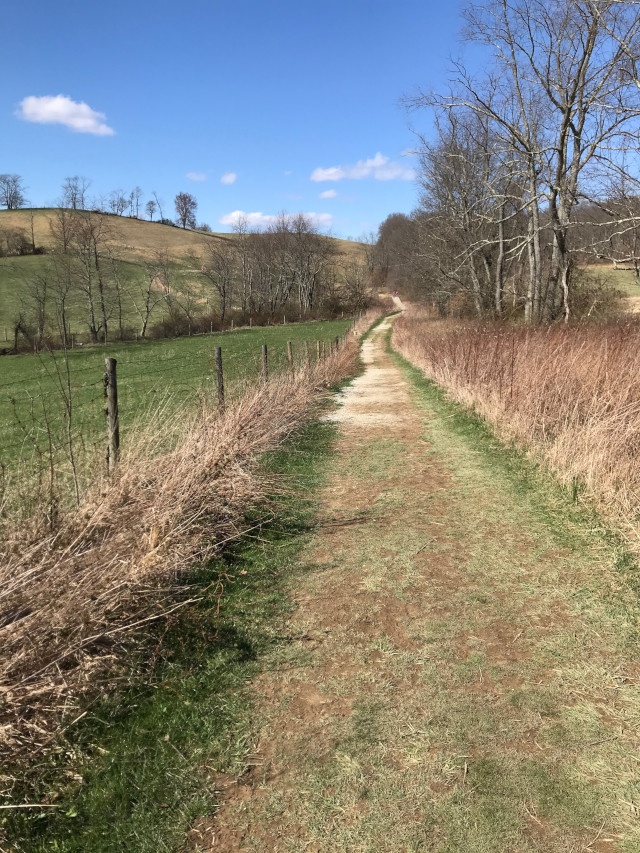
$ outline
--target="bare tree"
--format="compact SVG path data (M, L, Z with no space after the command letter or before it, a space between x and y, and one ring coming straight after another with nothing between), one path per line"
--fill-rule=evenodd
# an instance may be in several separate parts
M162 203L157 194L154 190L153 192L153 198L157 206L159 212L160 220L164 219L164 217Z
M50 286L55 315L59 333L64 349L70 346L69 306L74 290L74 259L65 251L64 251L53 255L50 268L51 272Z
M0 174L0 204L9 210L21 208L25 205L26 201L24 184L21 176L17 174Z
M152 221L155 213L156 208L156 204L153 200L149 200L145 205L145 209L150 221Z
M135 216L135 218L139 218L141 200L143 195L142 189L138 186L135 186L131 194L132 198L132 203L131 207L132 211L132 216Z
M440 280L447 281L452 288L468 292L478 315L492 310L500 317L504 308L504 279L507 266L519 244L518 235L511 241L507 236L507 226L522 205L521 192L513 177L519 168L511 148L502 146L500 138L493 136L491 122L484 116L468 108L447 108L436 116L436 142L430 143L423 139L419 156L422 209L430 216L431 229L426 249L430 253L432 266L438 269Z
M232 243L225 240L208 240L203 244L202 263L201 267L203 276L210 282L217 295L220 315L220 323L223 328L227 310L231 301L234 284L237 273L237 266L238 256Z
M108 204L111 212L117 215L122 216L131 202L131 198L126 196L123 190L119 189L112 191L109 196Z
M526 317L531 322L569 315L572 260L570 238L575 210L581 198L590 199L593 172L620 171L620 154L632 144L640 113L640 94L633 75L640 31L640 18L627 0L489 0L484 4L472 4L466 8L467 36L490 48L496 60L483 80L472 77L460 63L455 66L454 93L442 97L422 94L411 101L416 106L435 105L444 109L468 108L490 123L492 134L505 151L510 147L519 172L514 177L522 184L524 209L527 215L527 231L521 244L527 254L530 274L525 306ZM549 230L550 254L545 256L543 231Z
M67 209L63 208L58 208L55 213L50 222L50 228L57 254L68 254L77 225L77 221L74 215L69 213Z
M291 262L298 291L298 299L301 312L309 311L313 309L320 284L323 270L334 260L334 250L331 241L319 233L309 218L302 213L292 217L289 225Z
M62 192L63 206L67 208L85 210L87 206L86 192L91 184L90 180L82 176L72 176L65 179L62 186Z
M112 311L113 269L109 252L109 240L111 236L108 229L106 216L87 211L79 214L70 247L75 262L74 275L76 288L83 294L88 314L88 326L92 341L98 342L100 333L104 343L108 342L108 322Z
M170 264L167 250L159 250L151 261L145 263L142 272L142 278L133 280L127 292L136 312L140 319L140 337L145 339L150 320L157 305L166 300L170 287L168 279L168 272Z
M23 321L23 330L29 338L35 352L39 352L43 345L47 320L47 314L50 298L50 268L46 265L38 271L33 271L26 277L20 294L21 314Z
M239 263L239 272L241 284L241 309L243 314L252 307L253 295L254 266L251 262L251 256L249 236L248 221L247 216L240 216L233 227L233 231L236 235L236 239L234 243Z
M23 256L31 253L32 249L32 244L24 230L16 228L3 228L0 232L0 257Z
M189 228L195 228L196 220L196 213L198 205L197 201L194 196L186 192L181 192L176 195L174 201L178 224L184 229Z
M345 307L350 311L355 312L360 311L365 309L369 303L369 299L368 294L371 282L368 267L366 260L355 259L346 262L342 268L342 276L343 296Z

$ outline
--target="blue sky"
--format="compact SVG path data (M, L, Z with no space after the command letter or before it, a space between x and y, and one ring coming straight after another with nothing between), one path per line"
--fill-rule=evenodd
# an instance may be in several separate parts
M272 2L205 0L108 0L3 0L3 73L0 80L2 151L0 171L23 175L30 202L37 206L54 204L65 176L82 175L92 179L90 195L107 196L111 190L143 187L145 201L155 189L171 216L176 192L191 191L199 202L198 220L221 232L229 229L235 211L253 214L256 225L282 210L319 214L319 222L337 236L357 236L374 231L389 212L410 212L418 197L412 176L413 158L405 153L416 143L409 126L429 127L428 116L408 115L398 100L416 87L444 88L449 57L460 55L458 3L375 0L276 0Z

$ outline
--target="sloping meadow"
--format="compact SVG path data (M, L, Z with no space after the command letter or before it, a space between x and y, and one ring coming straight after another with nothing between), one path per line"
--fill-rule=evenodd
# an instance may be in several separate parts
M526 328L499 324L480 324L430 320L416 313L398 318L393 331L393 346L435 382L447 389L449 397L472 408L495 427L501 437L532 450L537 458L542 458L574 493L586 492L604 516L621 528L632 548L640 549L640 324L636 319L614 324Z
M109 689L110 671L119 676L126 667L127 650L149 622L165 618L174 608L189 605L189 592L180 581L181 572L218 554L225 544L247 534L246 508L258 506L279 485L265 481L258 462L262 454L275 448L312 415L330 387L353 372L358 350L356 337L347 336L340 350L290 375L278 375L249 388L223 412L205 407L185 419L183 424L167 423L161 418L144 428L128 448L112 481L95 483L79 510L65 515L50 536L34 536L37 525L24 524L14 529L0 548L0 753L7 762L36 756L54 742L59 731L74 721L80 707L102 684ZM174 449L158 454L161 430L178 430L182 434ZM380 312L372 312L359 320L358 329L365 330Z

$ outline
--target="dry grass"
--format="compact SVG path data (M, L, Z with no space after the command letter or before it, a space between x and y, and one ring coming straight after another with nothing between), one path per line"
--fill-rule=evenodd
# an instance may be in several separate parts
M203 240L235 239L232 234L213 234L180 228L149 221L110 214L104 214L111 245L116 247L120 255L127 260L138 260L142 258L151 258L160 250L167 250L173 260L182 261L201 254ZM0 228L23 230L30 238L31 232L31 217L33 213L33 231L36 245L52 248L54 242L50 225L55 221L56 209L50 208L0 211ZM352 241L334 238L337 251L351 259L362 258L364 253L363 244ZM165 210L165 215L171 215L173 210Z
M499 325L459 324L430 321L416 313L396 320L392 344L430 378L446 388L452 398L475 409L497 428L500 435L531 449L545 460L569 487L584 489L607 518L619 524L634 548L640 548L640 334L640 323L634 320L619 324L529 329Z
M180 572L195 562L211 558L227 542L247 533L244 517L247 507L260 501L271 486L262 480L258 463L260 455L278 445L308 417L313 406L330 385L353 371L357 339L351 337L339 353L300 372L295 378L279 376L250 389L223 413L204 408L184 426L182 439L174 450L156 456L163 429L175 429L174 423L144 432L122 461L117 477L110 483L96 483L79 511L63 518L57 531L43 538L28 534L37 527L25 523L8 537L0 552L0 752L5 758L36 754L52 742L60 728L73 722L81 695L109 686L110 670L121 671L128 644L145 623L161 618L185 603L184 588L178 584ZM364 329L375 317L366 316L360 322Z

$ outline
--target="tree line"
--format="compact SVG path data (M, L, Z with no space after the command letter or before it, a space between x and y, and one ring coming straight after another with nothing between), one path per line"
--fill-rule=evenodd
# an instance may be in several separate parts
M411 216L393 215L381 226L377 248L379 276L410 282L415 292L444 311L458 304L480 316L520 312L530 324L570 318L587 280L580 270L585 264L606 260L640 269L640 178L637 156L640 121L640 4L631 0L490 0L465 6L465 38L485 49L488 61L483 72L472 72L461 62L454 63L448 92L420 91L406 100L411 109L430 111L435 125L432 136L418 135L420 203Z
M174 197L175 220L165 217L162 202L154 190L151 197L145 204L143 191L138 185L129 191L118 189L111 191L107 196L98 198L89 196L91 180L83 176L66 177L61 187L61 194L57 206L74 210L90 210L135 218L141 218L145 213L149 221L158 221L163 224L172 225L176 224L183 228L196 228L197 199L190 193L180 192ZM27 206L26 186L21 175L5 173L0 175L0 205L11 211ZM206 223L201 223L200 230L212 231Z
M285 315L292 319L332 316L341 311L352 312L364 309L369 304L369 286L372 271L368 257L346 257L338 251L336 241L319 232L307 216L281 214L274 223L262 231L251 231L243 220L229 237L203 235L201 243L191 257L178 262L166 248L157 250L147 259L134 264L121 256L117 221L91 210L57 208L51 220L52 247L37 268L26 273L22 288L20 307L13 321L14 351L24 344L36 350L48 345L71 345L72 319L76 337L95 343L136 338L173 336L227 328L232 318L238 323L271 323ZM84 317L81 334L77 317Z

